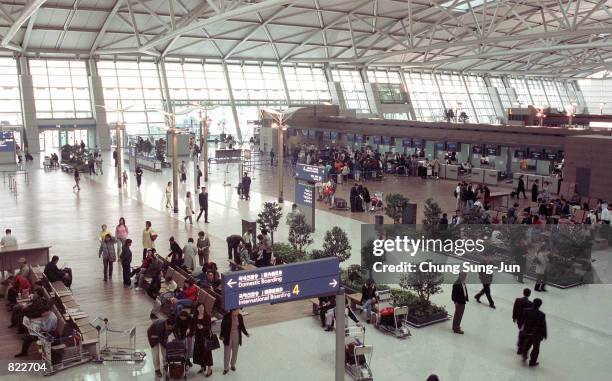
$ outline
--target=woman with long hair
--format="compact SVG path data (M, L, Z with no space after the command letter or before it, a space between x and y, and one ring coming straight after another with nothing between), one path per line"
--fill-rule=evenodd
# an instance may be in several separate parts
M206 312L204 303L198 303L196 307L191 323L191 327L190 331L194 336L193 363L200 365L201 369L197 373L204 373L205 368L208 368L204 377L210 377L212 374L213 359L212 355L212 351L205 346L205 339L212 337L213 334L211 328L211 316Z
M124 217L120 217L118 224L116 227L115 232L115 238L116 238L118 242L118 247L116 251L120 253L125 242L128 237L129 231L126 225L126 223Z

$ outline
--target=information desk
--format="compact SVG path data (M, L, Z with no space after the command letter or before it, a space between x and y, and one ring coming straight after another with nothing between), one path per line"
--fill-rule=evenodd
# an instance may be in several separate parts
M19 268L18 262L19 258L25 258L30 266L34 267L36 266L40 266L44 267L50 260L49 253L51 245L49 244L20 244L22 245L5 247L0 248L0 270L5 271L11 271Z
M481 168L477 168L473 167L471 171L471 176L470 178L471 182L476 183L483 183L484 181L484 176L485 170Z
M499 171L497 170L489 169L485 169L484 172L484 183L488 185L497 185L499 180Z
M242 150L240 149L219 149L215 150L215 158L218 159L240 159L242 154Z

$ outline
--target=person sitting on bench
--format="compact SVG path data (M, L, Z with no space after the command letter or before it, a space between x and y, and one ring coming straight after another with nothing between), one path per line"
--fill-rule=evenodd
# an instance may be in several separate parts
M9 312L17 303L17 299L20 293L24 298L29 296L31 288L31 284L29 280L24 277L20 275L11 276L7 279L11 285L7 291L7 299L9 303Z
M190 307L196 302L197 298L197 288L189 278L184 281L183 287L181 291L176 298L172 299L172 302L175 306L175 315L178 316L182 309L186 307Z
M246 245L242 242L239 245L238 249L240 262L236 264L239 264L237 265L248 264L254 264L255 262L250 257L250 253Z
M150 317L153 321L158 318L157 315L162 308L166 303L171 302L172 299L176 297L176 293L178 286L174 280L170 277L166 277L165 282L167 285L166 291L158 295L158 299L154 302L154 306L150 313Z
M65 268L60 270L57 265L59 261L59 256L53 256L51 261L45 266L44 273L50 283L58 281L62 281L67 288L70 288L72 281L72 270L69 268Z
M58 320L57 316L53 312L51 308L47 306L44 310L42 314L42 320L41 318L39 333L44 333L52 335L56 339L58 336L57 332ZM15 355L16 358L23 357L27 356L30 345L40 339L36 336L27 334L29 335L24 336L21 352Z
M378 299L376 293L377 290L373 280L369 279L362 287L362 297L360 302L360 306L361 310L366 310L367 321L369 324L371 319L372 309L373 305L377 303Z

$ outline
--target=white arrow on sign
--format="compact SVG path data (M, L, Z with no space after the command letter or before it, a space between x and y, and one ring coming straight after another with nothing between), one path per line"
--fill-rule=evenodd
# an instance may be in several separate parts
M233 288L233 285L238 283L236 282L232 279L230 279L227 283L227 285L231 288Z
M336 279L332 279L332 280L333 281L328 284L334 288L337 286L338 282L337 283Z

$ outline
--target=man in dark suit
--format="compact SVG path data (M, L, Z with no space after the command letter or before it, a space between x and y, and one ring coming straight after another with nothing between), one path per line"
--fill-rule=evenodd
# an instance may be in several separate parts
M523 332L525 336L521 353L522 353L523 361L526 361L531 348L529 366L536 366L540 364L537 361L541 341L547 338L547 330L545 314L539 310L543 301L538 298L533 300L532 308L524 311L524 321Z
M251 178L249 177L247 172L245 172L243 177L242 180L242 189L243 195L246 200L250 200L250 192Z
M208 223L208 194L206 191L206 187L202 187L202 191L201 192L198 196L199 205L200 207L200 212L197 218L196 217L196 221L200 221L199 220L203 212L204 214L205 223Z
M531 292L530 288L526 288L522 291L524 296L520 298L516 298L514 303L512 315L513 322L517 324L519 331L517 347L518 346L517 354L521 354L521 350L523 343L524 339L524 335L522 330L524 323L524 314L525 310L532 308L532 303L529 299Z
M231 235L226 238L226 240L228 247L228 259L231 259L238 263L240 262L238 247L241 242L243 242L242 236L238 235Z
M455 310L453 318L453 332L459 334L464 334L464 332L461 328L461 323L466 304L469 300L467 289L465 283L467 273L461 272L458 277L452 288L452 293L451 298L455 305Z

